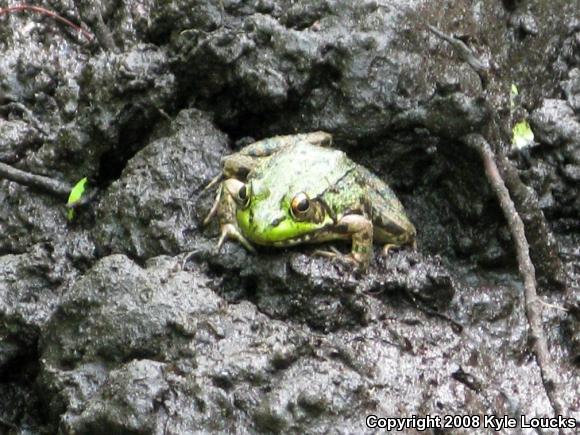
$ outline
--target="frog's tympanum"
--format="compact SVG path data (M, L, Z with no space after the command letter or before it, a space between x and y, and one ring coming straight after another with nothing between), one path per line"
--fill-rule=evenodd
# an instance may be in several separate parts
M222 159L223 171L208 187L221 182L214 205L206 219L205 224L217 215L222 230L218 245L219 249L226 238L236 239L249 250L254 252L253 244L278 247L284 247L304 243L316 243L337 240L352 240L351 254L344 257L364 269L368 267L371 258L373 241L385 244L385 252L390 247L414 243L416 231L392 190L381 180L366 169L349 159L344 152L331 149L332 135L322 132L268 138L251 144L238 152ZM323 255L337 256L336 252L320 251Z

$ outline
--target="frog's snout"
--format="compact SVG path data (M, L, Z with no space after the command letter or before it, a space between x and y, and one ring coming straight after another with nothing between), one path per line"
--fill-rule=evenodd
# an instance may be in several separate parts
M286 220L286 216L282 213L273 213L269 210L259 207L254 207L237 215L242 219L239 219L239 224L244 234L253 241L260 244L267 244L272 241L273 235L277 233L282 223Z
M265 235L271 232L277 228L281 223L285 221L286 217L283 213L273 213L269 210L265 210L258 208L251 212L250 223L254 232L258 235Z

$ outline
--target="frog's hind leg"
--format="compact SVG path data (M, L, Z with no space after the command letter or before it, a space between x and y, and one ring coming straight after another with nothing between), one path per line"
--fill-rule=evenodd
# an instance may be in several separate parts
M331 147L333 142L332 139L332 135L323 131L318 131L314 132L295 135L299 140L303 140L313 145L324 147Z
M332 144L332 135L322 131L315 131L317 132L304 133L292 135L284 135L272 137L260 140L244 147L237 155L249 156L254 158L259 157L265 157L270 156L283 149L301 142L307 142L313 145L325 147L330 147Z

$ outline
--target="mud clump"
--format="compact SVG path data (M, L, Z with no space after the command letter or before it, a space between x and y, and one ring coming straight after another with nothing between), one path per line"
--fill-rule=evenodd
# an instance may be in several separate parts
M72 184L88 176L91 198L70 221L62 199L2 178L0 189L0 431L53 434L232 432L371 433L364 416L461 415L552 416L552 411L530 351L520 283L510 235L476 154L462 143L463 134L482 133L510 158L517 176L537 200L538 216L555 238L551 248L563 266L565 292L543 285L541 298L568 311L545 308L542 318L560 381L560 396L577 419L579 332L578 309L580 224L579 219L580 32L574 2L366 1L238 1L96 2L92 7L58 0L43 4L97 35L90 43L58 21L35 13L11 13L0 16L0 162ZM378 246L367 275L338 262L315 256L313 246L261 250L253 256L231 241L216 253L217 230L201 225L214 197L203 189L220 171L220 158L257 138L318 130L330 132L337 147L390 184L418 230L418 250L402 249L381 257ZM428 23L466 44L489 69L483 79L448 43L427 30ZM508 150L510 122L528 118L536 142L523 150ZM549 282L550 271L537 266L538 282ZM511 108L509 90L514 83L520 91Z

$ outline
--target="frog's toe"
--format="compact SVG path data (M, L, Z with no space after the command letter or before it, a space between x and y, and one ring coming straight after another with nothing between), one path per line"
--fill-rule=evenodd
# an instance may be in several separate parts
M394 248L395 249L399 249L403 247L402 245L398 244L394 244L390 243L392 244L385 244L382 249L382 255L384 256L388 256ZM413 241L410 245L412 249L416 251L417 250L417 246L416 241Z
M343 254L333 246L328 250L315 250L313 254L337 260L345 264L359 268L366 269L364 259L357 258L357 254L349 253L351 254Z
M369 256L365 254L355 253L351 253L350 256L352 260L357 266L360 270L364 271L368 270L370 262L370 258Z
M218 188L214 202L208 214L203 221L203 226L205 226L209 224L209 223L216 215L219 209L221 194L222 196L222 186L221 184L219 188Z
M242 244L248 251L255 254L256 252L255 248L251 245L249 241L242 235L238 229L234 224L229 223L222 225L221 230L221 234L217 246L218 253L226 239L236 240Z
M328 258L337 258L343 256L344 256L336 247L332 246L329 249L331 250L324 250L318 249L314 251L315 256L316 255L321 256Z
M384 256L388 256L391 249L394 248L398 247L398 245L394 244L385 244L382 249L382 255Z
M212 188L223 180L223 174L220 173L209 182L203 189L200 194L204 194L204 193Z

